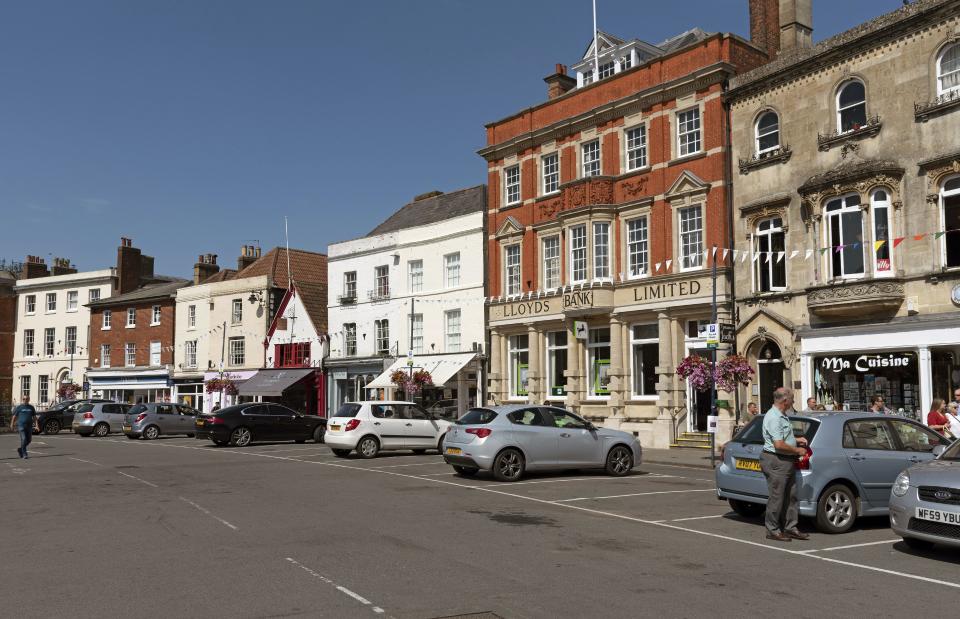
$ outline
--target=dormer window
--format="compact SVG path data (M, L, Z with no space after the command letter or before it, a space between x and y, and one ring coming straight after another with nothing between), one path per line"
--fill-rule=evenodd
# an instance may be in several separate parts
M621 60L621 66L623 70L628 69L632 67L632 53L628 52Z
M604 79L614 75L615 71L615 63L611 61L604 64L601 64L599 68L599 79Z

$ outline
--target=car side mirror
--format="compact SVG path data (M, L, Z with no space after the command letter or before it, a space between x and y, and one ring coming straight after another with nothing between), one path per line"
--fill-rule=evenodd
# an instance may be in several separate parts
M596 426L592 423L586 420L585 425L586 429L592 432L597 430Z
M947 447L944 445L938 445L933 448L933 449L931 453L935 458L938 457L945 452Z

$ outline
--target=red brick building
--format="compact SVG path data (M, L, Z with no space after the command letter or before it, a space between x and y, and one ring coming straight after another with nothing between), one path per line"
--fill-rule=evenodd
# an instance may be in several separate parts
M685 355L705 347L700 329L711 317L713 247L730 247L729 144L722 94L729 77L767 62L766 39L774 27L765 21L766 0L750 1L754 43L733 35L693 29L654 45L638 40L627 41L601 32L575 66L576 80L560 65L547 79L549 100L486 126L487 146L479 152L488 161L488 293L499 298L488 307L491 365L490 390L496 401L557 402L608 425L638 432L645 444L663 448L674 439L676 427L703 427L709 402L688 392L673 370ZM730 311L729 257L716 254L719 277L717 295L723 315Z
M14 346L17 322L17 297L14 287L17 280L17 273L11 269L6 269L0 266L0 405L10 403L13 399L13 368Z

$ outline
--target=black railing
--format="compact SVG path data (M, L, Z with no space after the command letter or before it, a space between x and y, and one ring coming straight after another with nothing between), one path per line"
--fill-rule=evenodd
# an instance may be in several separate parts
M915 118L924 122L930 116L947 109L955 106L960 105L960 90L952 90L938 96L934 100L925 102L914 102Z
M828 150L833 144L854 138L870 136L876 134L880 129L882 125L879 115L875 115L867 118L865 123L855 123L848 128L841 131L834 131L823 134L818 133L817 139L819 150Z

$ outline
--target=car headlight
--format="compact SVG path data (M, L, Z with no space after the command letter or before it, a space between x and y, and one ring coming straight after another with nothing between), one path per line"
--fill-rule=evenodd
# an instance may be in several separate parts
M904 471L899 474L894 483L892 490L895 496L902 497L907 493L910 483L910 477L908 471Z

